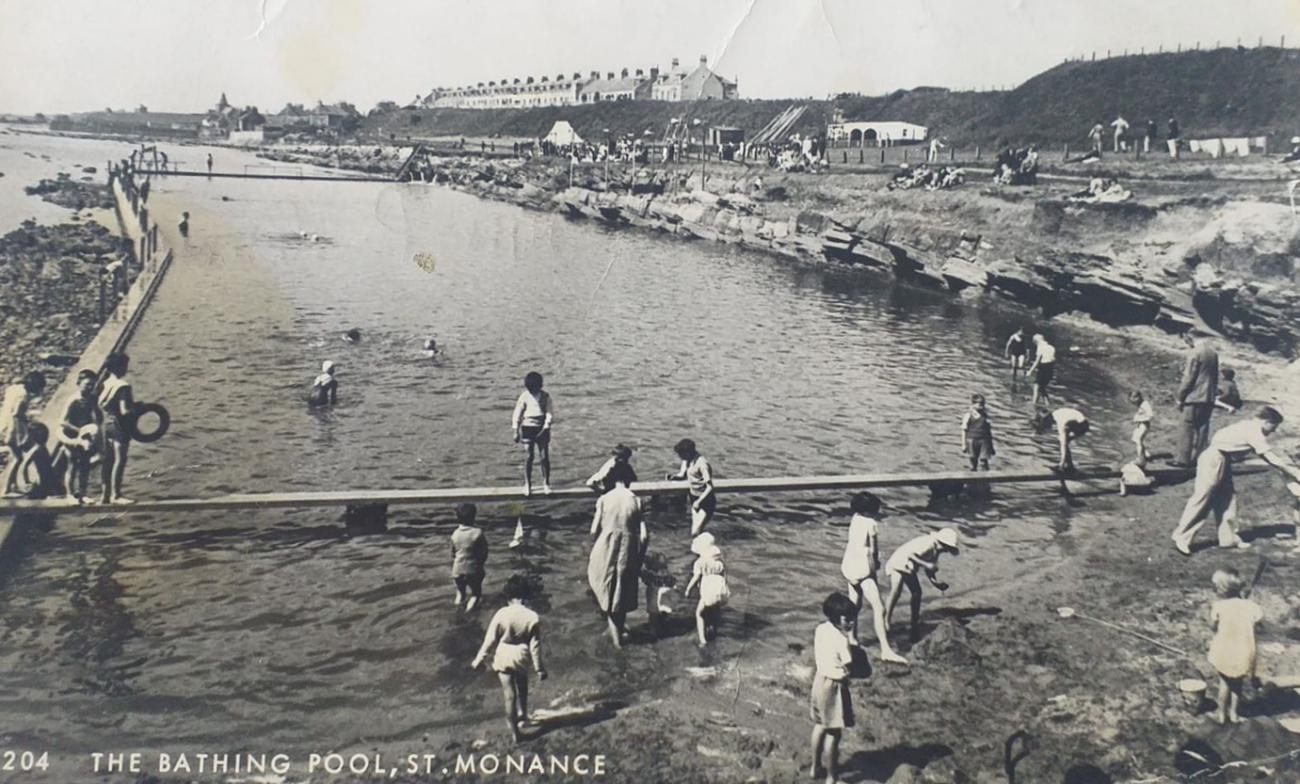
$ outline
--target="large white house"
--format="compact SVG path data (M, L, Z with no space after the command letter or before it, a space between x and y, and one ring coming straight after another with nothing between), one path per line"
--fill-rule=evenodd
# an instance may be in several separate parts
M847 122L830 123L827 130L828 140L834 143L847 143L849 147L872 146L880 146L886 144L909 143L927 140L928 127L901 121L853 121Z

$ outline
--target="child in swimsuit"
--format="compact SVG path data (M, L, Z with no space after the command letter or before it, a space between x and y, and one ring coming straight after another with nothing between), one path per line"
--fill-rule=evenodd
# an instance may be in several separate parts
M971 398L971 405L962 420L961 427L962 452L968 456L971 471L989 470L990 459L995 453L992 434L984 396L975 393Z
M66 457L65 478L65 490L68 498L83 504L87 492L92 454L99 439L100 411L96 405L94 390L97 377L93 370L83 369L78 373L77 382L80 395L68 403L59 432L58 447Z
M850 504L853 515L850 522L848 539L841 564L841 571L848 584L850 597L856 608L853 619L852 638L856 642L858 638L858 616L864 603L870 604L874 627L879 643L881 660L906 665L907 661L893 650L888 640L884 616L884 607L875 576L880 568L878 535L881 506L880 498L869 492L860 492L853 497Z
M101 467L103 484L102 503L129 504L134 502L122 496L122 485L129 451L130 431L126 421L135 407L131 385L124 378L129 368L129 357L123 353L114 353L107 357L104 364L106 375L102 383L97 401L103 417L103 437L104 447Z
M533 596L533 586L525 575L516 574L510 577L505 586L507 605L496 612L489 623L482 646L471 664L471 669L479 669L495 647L491 668L498 676L502 688L507 722L514 742L520 742L520 726L530 723L528 715L528 665L530 660L541 681L548 678L541 657L540 620L538 614L525 605Z
M716 493L712 480L711 467L706 459L698 452L694 441L690 439L681 439L673 449L682 462L678 472L666 475L668 481L676 481L687 480L691 499L692 537L700 534L711 520L716 510Z
M308 405L312 407L337 404L337 390L338 384L335 375L335 364L331 361L327 360L322 363L321 373L314 379L308 394Z
M1130 403L1138 407L1133 419L1134 427L1132 438L1137 454L1135 462L1139 467L1144 467L1150 458L1146 446L1146 440L1154 415L1153 408L1140 391L1132 391L1129 396Z
M1024 372L1028 348L1023 327L1017 329L1010 337L1005 346L1004 355L1011 367L1013 382L1018 372Z

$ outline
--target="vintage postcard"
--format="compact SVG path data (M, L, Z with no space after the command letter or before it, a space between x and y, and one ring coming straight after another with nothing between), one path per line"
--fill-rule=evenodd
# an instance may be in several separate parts
M392 0L0 0L0 782L548 782L1018 784L1300 781L1300 55L1300 1L1176 2L1169 0L871 0Z

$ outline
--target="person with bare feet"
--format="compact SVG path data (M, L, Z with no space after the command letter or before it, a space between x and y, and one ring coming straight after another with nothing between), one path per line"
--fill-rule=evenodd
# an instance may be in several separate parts
M682 462L678 472L665 475L668 481L687 480L691 503L691 536L698 536L709 523L716 511L717 503L716 491L713 484L711 467L707 460L698 452L695 442L690 438L679 440L673 450Z
M836 592L828 595L821 606L826 620L817 627L814 636L814 656L816 667L810 694L810 717L814 725L810 740L812 762L809 777L815 780L824 776L826 784L839 784L839 746L844 729L853 727L855 722L848 680L854 642L851 635L858 607L844 594Z
M1247 591L1245 583L1236 571L1228 569L1215 571L1212 580L1218 600L1211 605L1210 619L1216 630L1208 652L1208 659L1220 677L1218 693L1219 720L1223 724L1241 722L1238 711L1244 679L1255 677L1256 651L1255 627L1262 618L1262 611L1258 604L1245 597Z
M524 444L527 448L524 488L525 495L532 495L532 473L535 456L539 458L544 492L551 493L550 483L551 467L549 455L549 446L554 413L551 397L543 388L544 380L542 375L534 371L527 374L524 380L524 390L518 398L512 416L512 428L515 442Z
M947 590L948 584L937 579L938 559L944 553L959 554L959 536L956 528L948 527L937 532L916 537L903 544L894 552L886 563L886 573L890 577L891 585L885 613L886 627L891 624L893 612L905 585L909 590L911 611L910 626L910 635L913 642L919 638L919 625L922 590L917 570L923 571L932 585L942 592Z
M528 712L528 665L530 660L540 680L547 680L548 674L542 663L540 629L540 617L526 605L533 597L533 587L527 576L516 574L508 579L505 588L507 605L496 612L490 622L481 647L471 664L471 669L478 669L495 649L491 665L492 670L497 673L502 688L506 718L513 741L517 744L521 739L520 728L530 723Z
M106 359L104 365L105 376L101 384L97 402L102 413L104 425L102 431L104 442L101 465L103 486L101 503L129 504L134 502L122 495L122 487L131 439L131 431L128 421L135 408L132 387L124 378L129 368L129 357L124 353L112 353Z
M700 647L705 647L716 634L719 616L730 597L721 550L716 546L713 534L705 532L695 536L690 549L699 556L692 567L692 577L683 593L688 596L698 586L700 596L696 610L697 630Z
M611 639L615 647L620 648L627 637L626 618L628 612L637 609L640 574L644 555L649 539L640 501L630 488L635 475L627 463L619 463L612 468L607 478L613 488L598 498L590 532L593 542L588 565L588 580L590 588L607 622Z
M860 492L852 498L850 506L853 515L850 522L848 540L840 569L848 584L849 594L857 610L854 615L852 633L854 641L858 640L858 618L864 603L870 603L875 631L880 647L880 656L883 661L906 664L907 660L893 650L888 640L884 616L884 606L875 577L880 568L878 535L881 506L880 498L869 492Z
M482 583L485 576L485 565L488 558L488 544L482 529L474 525L478 508L473 503L462 503L456 507L457 526L451 535L452 565L452 576L455 587L455 605L469 611L474 609L480 599Z

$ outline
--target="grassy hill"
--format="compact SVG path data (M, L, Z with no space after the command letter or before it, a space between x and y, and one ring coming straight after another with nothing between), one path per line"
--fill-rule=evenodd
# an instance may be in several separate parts
M955 92L933 86L899 91L883 96L849 96L834 100L750 100L688 104L649 101L605 103L587 106L484 110L433 109L399 110L368 117L362 132L371 138L457 136L537 137L545 134L556 120L568 120L585 138L600 139L605 132L642 134L648 130L658 139L672 117L697 118L708 124L742 127L750 136L791 104L806 104L808 109L795 131L820 133L836 107L849 119L902 120L921 124L957 143L1082 143L1093 122L1107 123L1121 113L1138 130L1149 117L1157 120L1163 137L1167 118L1176 117L1188 137L1271 135L1276 146L1300 131L1300 51L1266 47L1123 56L1095 62L1066 62L1037 75L1015 89L1003 92Z

